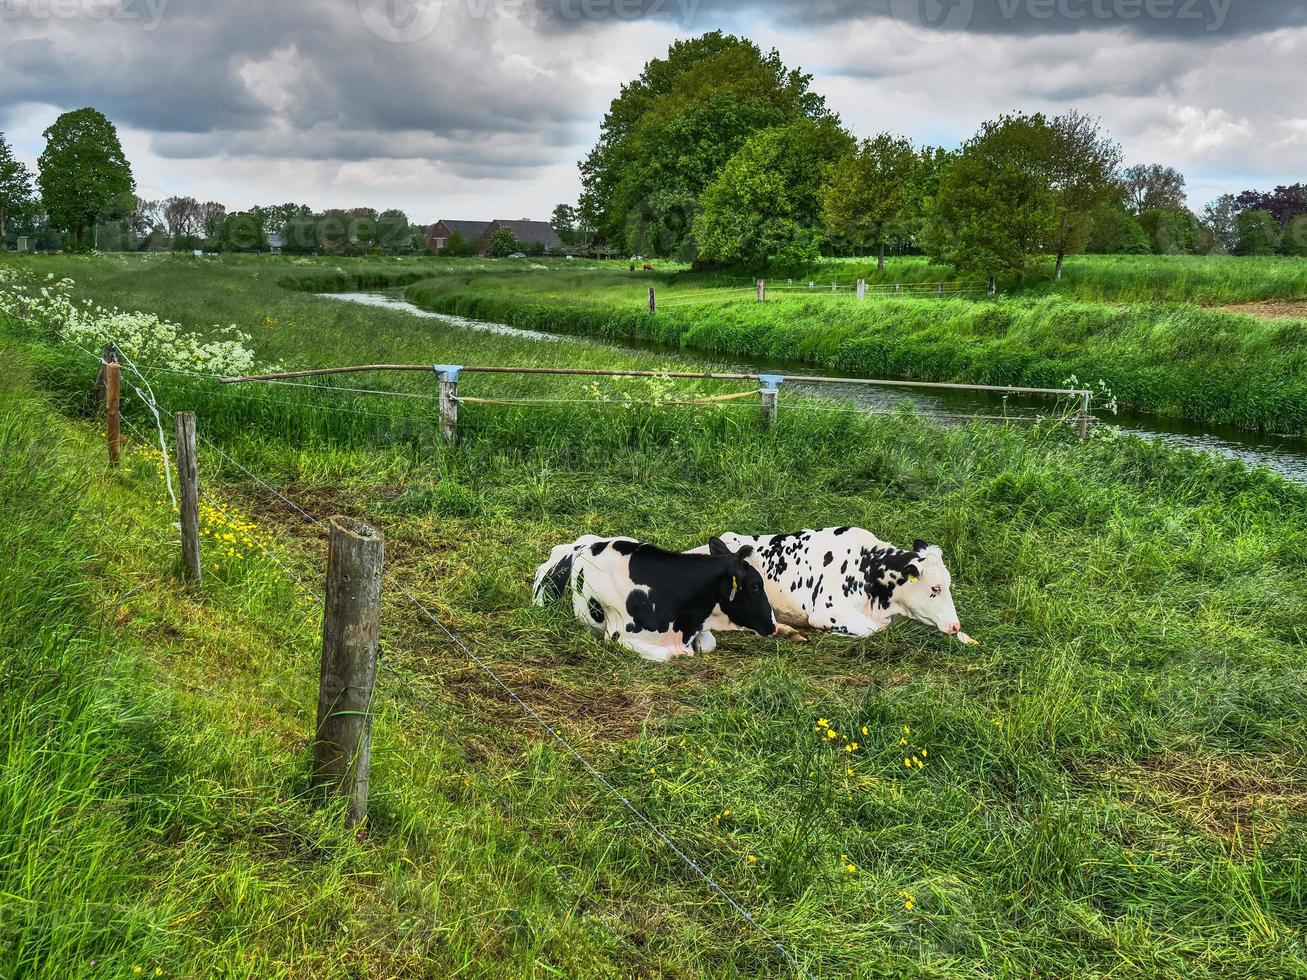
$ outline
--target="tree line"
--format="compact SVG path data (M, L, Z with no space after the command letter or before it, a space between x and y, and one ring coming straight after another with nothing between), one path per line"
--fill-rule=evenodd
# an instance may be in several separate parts
M413 225L404 211L363 208L317 212L305 205L289 203L230 212L220 203L181 195L153 201L135 195L136 183L114 124L94 108L86 108L62 114L45 132L46 145L35 176L17 157L0 132L0 248L21 236L31 237L40 249L62 248L68 251L159 249L267 252L275 245L288 254L363 254L426 251L426 229Z
M616 250L672 257L705 265L744 266L755 272L804 266L821 255L878 254L925 254L967 272L1020 279L1043 267L1060 277L1066 257L1088 251L1104 253L1206 253L1307 255L1307 189L1302 185L1223 196L1196 214L1187 207L1184 175L1162 164L1123 166L1123 150L1094 117L1073 110L1061 115L1013 112L988 121L959 148L918 147L892 132L857 140L810 87L811 76L784 65L775 49L767 54L747 39L714 32L673 44L664 58L654 60L612 100L599 140L580 166L584 193L573 213L578 224L593 228Z

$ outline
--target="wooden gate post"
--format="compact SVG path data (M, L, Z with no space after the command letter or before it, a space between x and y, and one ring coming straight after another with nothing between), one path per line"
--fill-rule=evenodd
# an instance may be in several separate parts
M759 302L764 302L766 299L766 290L765 279L757 279L757 297Z
M763 386L760 390L760 397L764 421L769 428L775 424L777 417L779 386L784 381L784 377L779 375L759 375L759 380Z
M175 416L175 433L178 474L181 492L180 505L183 569L183 577L197 584L202 580L202 568L199 529L199 490L196 433L196 415L192 412L178 412Z
M648 290L648 308L650 313L656 313L656 303L655 290L653 286L650 286Z
M341 516L329 519L330 532L319 695L312 781L315 791L339 793L347 797L347 824L355 825L366 817L369 778L373 689L376 677L384 545L383 534L367 525Z
M121 368L116 348L112 343L106 346L102 362L102 372L104 387L107 422L107 443L110 465L115 468L119 466L120 458L121 434L120 400Z
M457 442L458 418L458 385L462 365L435 365L435 371L439 378L440 408L442 439L448 444Z
M860 302L865 300L866 296L866 280L861 278L857 282L857 298Z

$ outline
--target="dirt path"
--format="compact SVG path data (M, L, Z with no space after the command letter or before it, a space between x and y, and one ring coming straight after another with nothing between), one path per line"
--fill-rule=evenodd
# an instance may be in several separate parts
M1296 299L1294 300L1273 300L1227 305L1218 308L1228 312L1248 314L1263 319L1273 320L1288 318L1307 318L1307 299Z

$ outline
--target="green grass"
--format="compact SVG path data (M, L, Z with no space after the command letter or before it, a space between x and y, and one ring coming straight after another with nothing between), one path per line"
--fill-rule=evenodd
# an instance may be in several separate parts
M225 388L158 373L153 380L165 406L197 410L202 435L318 515L347 512L384 525L392 571L821 976L1286 976L1304 973L1307 884L1307 702L1303 698L1307 491L1242 467L1125 438L1076 443L1063 429L944 428L908 414L868 419L793 405L771 433L760 428L754 404L716 409L463 408L462 445L442 446L428 401L283 388ZM468 659L388 589L373 817L364 840L351 840L300 797L317 661L310 608L276 564L208 549L219 570L195 593L176 588L171 520L144 443L120 477L105 473L87 423L52 416L27 392L14 455L58 451L34 493L6 466L5 498L19 501L17 525L80 548L67 562L40 548L0 620L31 645L54 628L27 629L33 616L101 618L95 646L63 678L108 677L119 702L156 719L154 741L127 734L56 760L29 749L29 786L67 785L82 804L50 808L46 825L5 814L5 895L33 896L71 922L82 914L58 876L100 876L76 894L133 908L135 879L153 916L148 961L123 931L91 933L74 945L42 918L7 936L7 971L68 975L96 952L121 964L163 961L170 973L272 975L785 976L784 963L466 663ZM732 634L717 653L661 669L596 643L561 611L529 606L529 575L551 546L585 532L626 533L682 548L721 530L780 530L857 523L901 543L919 536L944 545L963 625L985 644L976 651L909 623L862 643L824 637L805 649ZM287 264L82 261L63 264L86 295L201 327L234 322L254 333L261 356L297 365L367 361L666 365L685 362L570 342L537 344L314 298L276 285ZM202 447L202 479L272 538L274 553L312 586L321 579L322 541L218 455ZM17 325L37 383L70 419L86 417L94 364ZM104 789L82 791L57 765L110 773L150 759L177 800L152 809L152 787L124 779L114 786L134 824L102 825ZM584 382L469 375L467 395L583 396ZM17 828L56 827L81 846L44 860L10 860ZM94 860L92 843L151 868L140 880ZM60 495L108 521L107 533L69 520ZM427 376L366 378L420 395L434 388ZM861 743L853 753L816 732L819 717ZM58 729L47 723L9 730L9 748ZM56 610L36 588L44 581L71 594ZM597 904L583 915L564 875ZM5 649L6 666L41 658ZM925 768L902 765L926 748Z

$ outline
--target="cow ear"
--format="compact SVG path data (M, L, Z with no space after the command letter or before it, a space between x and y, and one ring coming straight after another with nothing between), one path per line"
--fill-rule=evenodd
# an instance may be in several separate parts
M718 537L714 537L710 539L709 546L710 554L715 556L724 557L732 554L727 545Z
M904 571L904 575L907 581L912 582L918 581L920 574L920 569L915 565L909 564Z
M735 557L741 560L745 560L754 553L754 548L750 545L744 545L735 553Z
M913 551L919 554L924 552L929 546L925 540L921 539L918 539L914 542Z

